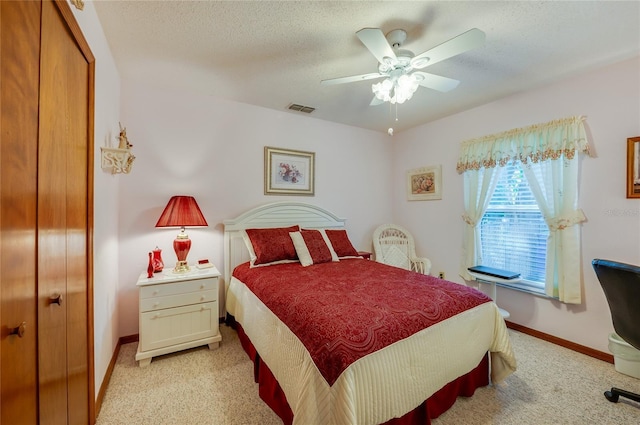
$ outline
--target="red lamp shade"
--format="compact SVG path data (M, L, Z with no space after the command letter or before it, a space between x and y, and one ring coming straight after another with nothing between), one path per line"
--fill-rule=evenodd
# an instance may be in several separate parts
M181 227L181 231L173 243L174 248L178 261L174 270L176 272L185 272L189 270L188 264L186 259L191 246L191 241L185 231L185 226L208 226L206 221L197 203L193 197L189 196L173 196L169 201L163 212L157 222L155 227Z

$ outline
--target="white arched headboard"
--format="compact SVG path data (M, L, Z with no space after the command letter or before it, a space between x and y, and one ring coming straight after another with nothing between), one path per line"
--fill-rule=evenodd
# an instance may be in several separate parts
M266 204L247 211L236 218L224 220L224 274L226 285L230 281L231 273L236 266L249 260L249 254L243 239L243 230L253 228L265 228L284 227L298 224L302 228L334 228L344 228L345 220L326 210L317 206L300 202L283 201Z

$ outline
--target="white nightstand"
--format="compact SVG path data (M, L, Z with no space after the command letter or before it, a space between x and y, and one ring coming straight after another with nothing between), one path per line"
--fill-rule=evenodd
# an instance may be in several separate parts
M136 284L139 288L139 346L135 357L141 367L149 365L153 357L208 344L210 349L217 348L222 338L219 331L218 282L220 275L216 267L201 269L192 266L188 273L177 274L168 268L148 279L146 271L141 274Z

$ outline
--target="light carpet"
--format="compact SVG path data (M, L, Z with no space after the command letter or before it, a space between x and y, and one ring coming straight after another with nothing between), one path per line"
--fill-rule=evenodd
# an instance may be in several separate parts
M257 385L253 380L253 366L241 347L235 331L221 324L223 340L219 349L209 350L206 346L154 358L150 366L139 368L134 358L138 342L122 345L97 421L97 425L167 424L174 425L207 424L217 425L282 424L281 420L259 399ZM432 421L432 425L507 425L640 424L640 404L621 398L619 403L611 403L604 398L603 392L613 386L640 393L640 380L617 372L613 365L513 330L509 330L519 369L501 385L481 388L470 398L460 397L451 409Z

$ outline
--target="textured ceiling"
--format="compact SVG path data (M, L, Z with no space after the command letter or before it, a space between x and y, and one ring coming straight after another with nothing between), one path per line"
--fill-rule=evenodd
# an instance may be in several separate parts
M292 103L315 107L311 117L384 132L392 125L397 132L512 94L611 63L640 55L640 1L584 1L430 1L426 2L314 1L110 1L95 0L94 4L122 78L145 81L155 85L197 92L282 111ZM428 67L424 71L460 80L457 89L444 93L420 87L412 99L397 107L398 122L394 122L396 111L387 104L370 107L372 80L332 86L320 86L322 79L377 72L377 61L354 34L363 27L381 28L384 33L397 28L404 29L408 35L403 47L419 54L472 28L479 28L487 34L484 46Z

